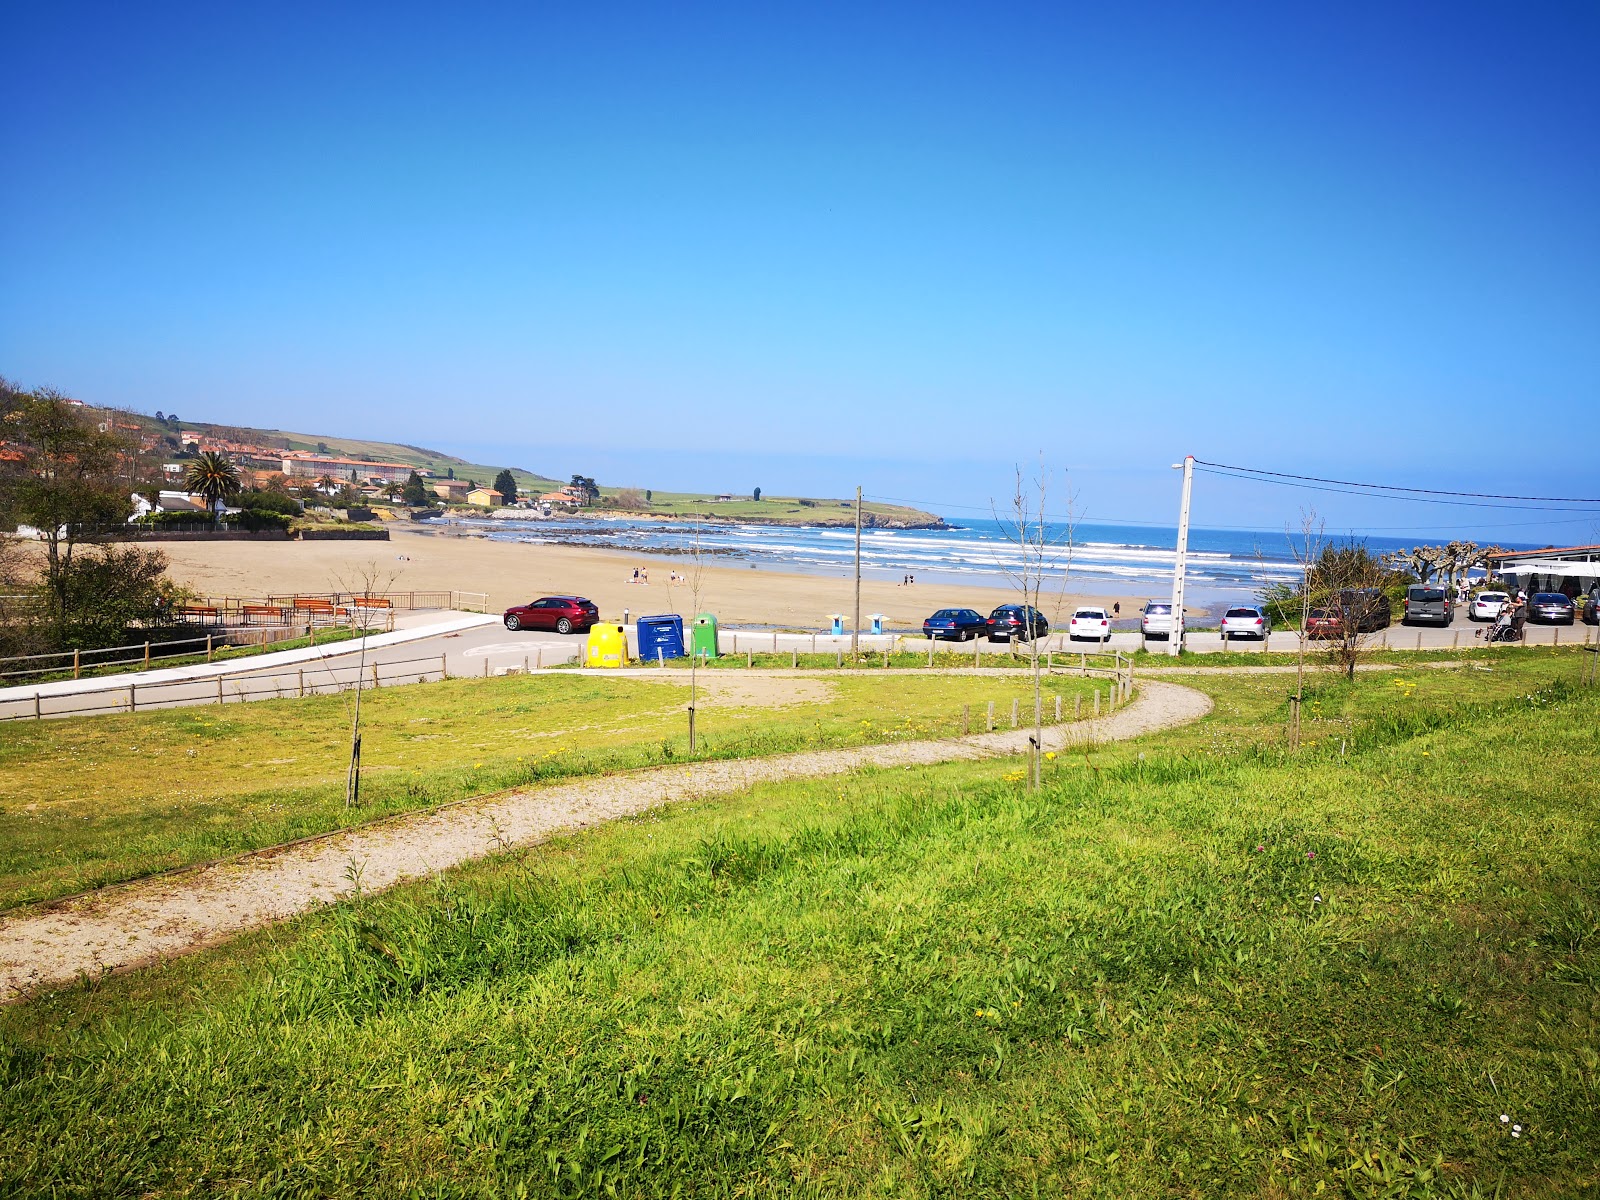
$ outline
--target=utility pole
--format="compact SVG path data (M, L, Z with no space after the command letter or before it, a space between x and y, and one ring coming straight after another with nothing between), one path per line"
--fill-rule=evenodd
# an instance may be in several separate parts
M862 520L862 488L858 485L856 489L855 517L854 592L854 613L852 631L852 657L855 662L859 663L859 632L861 621L861 542Z
M1180 514L1177 536L1170 631L1168 637L1168 653L1173 656L1181 655L1183 634L1187 544L1189 527L1194 464L1196 459L1188 454L1181 464L1173 464L1173 469L1181 469L1183 473Z

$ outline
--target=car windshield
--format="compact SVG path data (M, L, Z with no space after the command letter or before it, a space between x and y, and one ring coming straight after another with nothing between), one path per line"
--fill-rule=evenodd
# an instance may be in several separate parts
M1504 602L1506 598L1505 593L1495 592L1485 592L1479 594L1477 598L1480 602Z
M1074 614L1075 618L1092 619L1100 620L1105 618L1104 610L1098 609L1079 609Z
M1243 607L1237 608L1229 609L1225 615L1231 618L1239 617L1248 618L1257 618L1260 614L1255 610L1250 608Z
M1445 599L1443 590L1436 588L1413 588L1410 592L1410 598L1415 601L1428 602L1439 601Z
M1151 614L1170 614L1171 610L1170 604L1149 604L1145 611Z
M1567 602L1567 598L1563 595L1558 593L1538 593L1533 598L1533 603L1548 604L1563 604Z

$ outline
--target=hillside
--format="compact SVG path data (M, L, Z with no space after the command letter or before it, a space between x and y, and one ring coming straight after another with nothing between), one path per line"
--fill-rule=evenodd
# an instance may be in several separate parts
M218 439L286 450L331 453L354 459L410 464L444 478L473 479L487 485L506 464L481 464L425 447L368 439L268 429L168 417L160 420L144 414L121 412L118 417L138 424L143 432L160 436L176 435L180 430L195 430ZM669 518L701 517L757 523L853 525L853 501L837 498L763 496L759 501L744 493L731 500L717 501L717 494L650 491L646 485L601 485L598 509ZM867 524L880 527L941 527L944 521L936 515L905 506L868 502L862 505ZM567 477L544 476L514 465L510 468L520 488L546 492L562 486Z

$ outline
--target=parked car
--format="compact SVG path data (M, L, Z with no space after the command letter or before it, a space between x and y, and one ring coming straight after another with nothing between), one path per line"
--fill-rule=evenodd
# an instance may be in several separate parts
M1270 629L1270 621L1262 607L1256 606L1235 606L1226 610L1221 623L1221 631L1225 640L1242 637L1260 639L1264 639Z
M1172 604L1167 601L1153 599L1148 601L1143 611L1141 622L1141 628L1145 638L1169 638L1174 628ZM1185 627L1180 613L1177 624L1180 635Z
M1475 621L1492 621L1497 618L1502 607L1509 601L1509 596L1503 591L1482 591L1473 597L1469 606L1469 619Z
M1359 589L1344 589L1339 592L1335 610L1344 614L1355 622L1357 632L1364 633L1386 628L1392 623L1392 613L1389 599L1380 589L1374 588Z
M506 610L503 619L507 630L552 630L558 633L585 632L599 620L599 611L596 605L587 598L574 596L548 596Z
M1453 603L1444 588L1427 585L1412 585L1407 588L1401 624L1406 625L1425 623L1449 626L1453 619Z
M1343 638L1347 619L1357 633L1367 633L1388 627L1392 619L1388 598L1378 589L1347 589L1338 592L1334 603L1313 608L1308 614L1306 628L1307 636L1313 638Z
M1083 607L1075 610L1069 622L1069 639L1075 641L1106 641L1110 635L1110 615L1106 609L1098 607Z
M1581 618L1586 625L1600 625L1600 598L1591 595L1583 606Z
M987 631L987 620L980 612L966 608L940 609L923 622L923 633L927 638L963 641L970 640Z
M1049 624L1044 615L1034 607L1022 605L1002 605L993 610L986 622L988 641L1031 640L1049 635Z
M1574 624L1576 610L1572 599L1560 593L1543 592L1534 594L1530 599L1528 605L1528 619L1530 623L1560 625L1570 625Z

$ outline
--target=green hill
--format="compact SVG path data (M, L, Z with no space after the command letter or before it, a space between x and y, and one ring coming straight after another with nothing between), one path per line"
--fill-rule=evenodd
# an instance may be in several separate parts
M144 432L175 437L182 430L195 430L219 439L277 449L334 454L358 460L406 463L433 472L436 476L475 480L487 487L506 464L478 464L437 450L401 443L171 418L160 420L140 413L120 412L118 417L138 424ZM711 520L734 520L757 523L853 525L853 501L836 498L763 496L757 501L748 493L718 501L719 493L690 493L649 490L647 484L634 486L602 485L598 508L611 511L623 510L646 516L689 519L697 515ZM875 526L936 527L943 524L939 517L910 507L870 502L862 507L867 524ZM570 477L545 476L514 465L510 468L520 488L546 492L559 487Z

